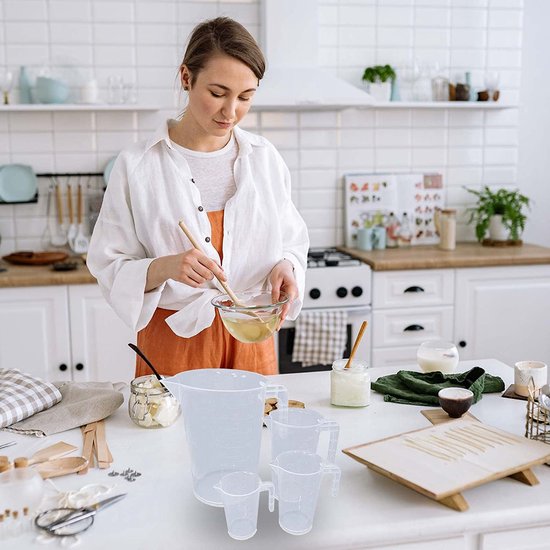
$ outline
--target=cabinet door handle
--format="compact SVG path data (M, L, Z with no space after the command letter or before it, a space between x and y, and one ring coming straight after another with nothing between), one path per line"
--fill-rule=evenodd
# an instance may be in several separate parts
M468 345L467 344L466 341L462 340L459 343L459 347L464 348Z
M424 330L424 327L418 324L413 324L404 328L403 331L420 331Z
M420 293L425 292L425 291L422 287L414 285L409 287L404 290L404 293Z
M84 365L82 363L78 363L75 365L75 369L79 371L82 371L84 369Z
M59 370L63 372L66 371L67 371L68 367L66 364L60 364L59 366Z

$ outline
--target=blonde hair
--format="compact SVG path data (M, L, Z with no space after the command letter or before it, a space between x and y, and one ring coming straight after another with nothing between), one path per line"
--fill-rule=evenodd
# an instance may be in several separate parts
M225 54L237 59L250 68L259 81L263 78L265 71L265 59L261 50L256 41L244 26L229 17L217 17L217 18L205 21L196 26L192 32L182 61L179 68L180 75L183 66L186 65L191 75L190 86L194 84L199 73L206 65L210 58L218 54Z

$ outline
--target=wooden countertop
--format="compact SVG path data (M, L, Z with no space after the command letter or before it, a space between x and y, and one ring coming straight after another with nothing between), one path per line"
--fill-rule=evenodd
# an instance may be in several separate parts
M410 248L403 248L367 251L352 248L338 247L338 249L344 251L368 264L375 271L405 270L424 269L501 266L522 265L550 264L550 248L528 244L522 246L496 247L483 246L475 242L458 242L455 251L446 251L438 249L435 245L425 246L414 246Z
M36 286L59 285L86 284L92 284L96 283L96 279L92 276L85 265L82 262L77 269L72 271L53 271L50 265L44 266L31 266L13 265L6 262L2 262L2 266L7 268L7 271L0 272L0 287L15 287Z

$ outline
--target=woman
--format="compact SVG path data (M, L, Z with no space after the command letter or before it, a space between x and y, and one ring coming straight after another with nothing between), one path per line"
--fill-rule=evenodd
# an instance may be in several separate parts
M215 276L227 282L236 292L270 288L274 302L283 292L290 297L281 317L295 319L301 309L308 244L307 228L291 201L289 172L280 155L268 141L238 128L237 124L247 113L265 69L265 62L258 45L242 25L228 18L218 18L199 24L193 31L179 71L182 86L188 93L188 105L180 120L169 120L146 142L135 144L120 153L113 169L91 241L87 259L89 269L97 279L104 295L118 315L138 332L138 345L163 374L168 375L194 368L235 368L275 375L277 369L273 338L254 344L241 343L230 336L210 302L222 290ZM177 224L181 219L202 245L205 253L195 250ZM138 357L135 376L151 373Z

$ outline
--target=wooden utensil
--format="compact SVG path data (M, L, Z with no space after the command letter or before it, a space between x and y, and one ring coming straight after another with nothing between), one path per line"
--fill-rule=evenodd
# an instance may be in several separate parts
M58 458L77 450L76 446L63 442L59 442L50 446L40 450L33 454L28 460L27 466L30 466L47 461Z
M51 242L53 246L64 246L67 242L67 232L64 223L61 189L58 181L53 177L54 184L56 201L57 225L56 232L52 234Z
M206 253L182 220L180 220L179 225L182 230L189 240L195 249L196 249L204 253ZM236 306L241 307L246 307L246 305L242 303L228 285L223 281L222 281L215 275L220 284ZM252 311L243 311L242 313L252 316L256 318L262 323L266 322L258 314Z
M72 249L74 245L74 240L76 236L77 232L77 226L75 222L74 209L73 211L72 189L71 185L67 183L67 203L68 207L69 227L67 233L67 241Z
M78 472L80 476L81 475L86 474L89 466L93 466L93 449L95 434L95 423L91 423L81 427L81 431L83 436L83 448L82 453L83 457L87 459L87 465L83 469Z
M83 457L63 457L44 462L37 465L36 469L43 479L46 479L80 472L87 467L88 463L87 459Z
M109 468L112 458L112 456L110 460L110 453L107 444L105 430L105 424L103 420L96 423L96 431L95 446L97 462L99 468L102 469Z
M367 327L368 323L367 321L363 321L358 334L355 341L349 358L347 362L344 367L345 369L350 368L352 361L353 358L356 352L360 342Z

